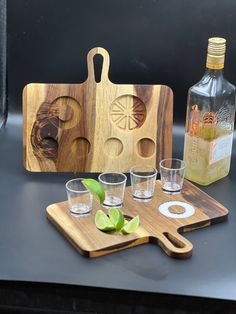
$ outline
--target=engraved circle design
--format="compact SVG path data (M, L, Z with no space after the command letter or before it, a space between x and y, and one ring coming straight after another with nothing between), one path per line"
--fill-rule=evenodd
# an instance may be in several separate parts
M183 202L179 201L170 201L168 202L163 203L159 206L159 210L161 214L167 217L172 218L187 218L192 216L195 212L195 208L191 205L188 203ZM171 206L180 206L184 208L184 212L182 213L175 213L171 212Z
M59 111L59 119L64 122L69 121L73 116L73 110L70 105L62 104L64 105L60 106Z
M104 150L107 156L108 155L110 157L117 157L122 153L123 149L123 143L117 138L113 137L106 140Z
M140 156L146 158L151 157L155 152L155 147L156 147L155 143L152 139L148 138L141 138L137 143L137 151Z
M142 126L145 121L147 113L145 104L143 103L141 99L135 96L131 95L124 95L115 99L115 101L111 104L110 111L110 117L112 122L119 128L123 130L133 130Z
M90 143L86 138L82 137L79 137L74 139L71 146L71 150L74 155L76 155L77 158L82 158L88 155L90 151L91 144Z
M78 124L81 119L81 107L77 100L69 96L63 96L56 98L51 104L50 109L54 114L54 115L58 117L60 121L59 126L61 128L66 129L70 129L74 127Z

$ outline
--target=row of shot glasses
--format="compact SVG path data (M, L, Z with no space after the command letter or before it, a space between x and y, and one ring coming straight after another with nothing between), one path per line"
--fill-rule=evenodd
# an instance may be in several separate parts
M157 177L157 168L150 166L145 166L142 165L138 166L133 166L130 170L130 177L133 200L141 202L148 202L152 200L155 190L155 185ZM98 179L105 191L105 199L103 203L103 207L108 208L112 207L121 208L123 205L127 177L124 173L114 172L104 172L99 175ZM160 167L160 171L161 187L164 193L171 194L177 194L181 192L183 185L185 170L185 162L179 159L173 158L169 158L161 161L159 165ZM68 199L70 213L75 216L78 216L88 214L92 209L93 196L82 183L83 178L78 178L70 180L66 184L66 188Z

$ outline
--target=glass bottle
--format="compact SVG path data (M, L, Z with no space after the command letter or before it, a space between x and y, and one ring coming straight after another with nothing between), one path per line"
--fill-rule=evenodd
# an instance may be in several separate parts
M235 110L235 87L224 78L223 73L226 44L226 39L215 37L208 40L208 49L206 65L206 72L200 81L189 89L187 104L186 125L184 151L184 159L186 163L186 178L201 185L207 185L228 175L230 166L233 138Z

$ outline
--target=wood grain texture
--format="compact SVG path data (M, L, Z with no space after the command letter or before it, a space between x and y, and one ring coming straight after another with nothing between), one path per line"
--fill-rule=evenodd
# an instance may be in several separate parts
M23 128L24 164L27 170L32 171L73 172L88 172L117 171L127 172L135 164L149 164L156 167L162 158L172 157L172 134L173 96L170 88L162 85L121 85L111 83L108 78L109 64L109 54L104 48L94 48L87 55L88 73L88 78L83 84L28 84L23 90ZM103 63L100 82L95 81L93 58L98 54L103 56Z
M133 200L132 195L131 187L126 188L124 204L122 211L126 216L131 218L137 215L140 215L140 226L135 233L127 235L122 235L118 233L106 233L97 229L94 223L94 217L97 209L102 207L94 201L92 213L84 217L74 217L70 215L67 201L60 203L48 206L46 210L48 219L57 227L82 255L89 257L95 257L104 255L124 249L147 243L154 243L159 245L169 256L177 258L189 258L192 254L192 244L178 232L185 232L204 227L209 226L213 223L225 220L228 214L228 210L222 205L189 182L185 180L184 186L181 194L177 195L167 195L162 192L159 179L156 183L154 198L149 203L141 203ZM170 218L161 214L158 209L161 204L173 200L186 202L192 205L195 209L195 214L187 218Z

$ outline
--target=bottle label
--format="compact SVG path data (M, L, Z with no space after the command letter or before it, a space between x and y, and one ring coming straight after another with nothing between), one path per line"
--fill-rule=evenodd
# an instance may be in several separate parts
M218 161L230 156L232 152L233 134L232 132L231 134L223 136L211 142L210 145L209 164L212 164Z

